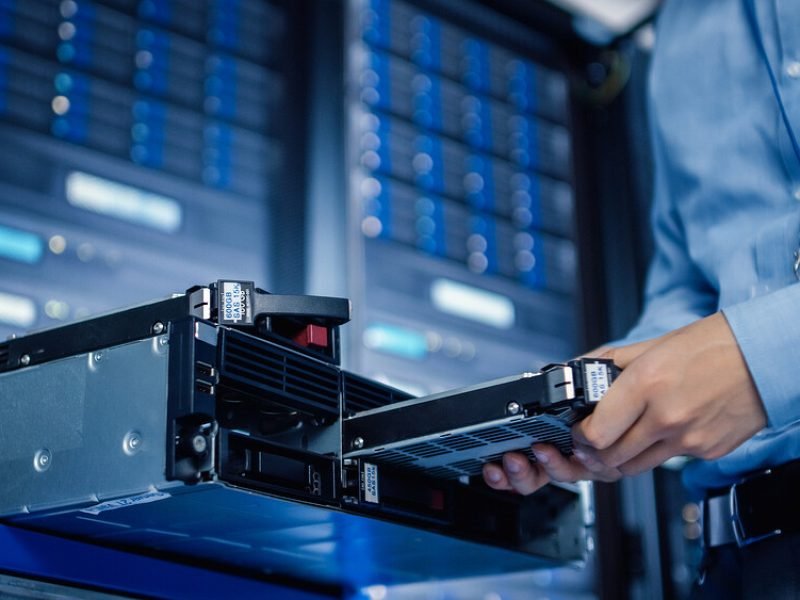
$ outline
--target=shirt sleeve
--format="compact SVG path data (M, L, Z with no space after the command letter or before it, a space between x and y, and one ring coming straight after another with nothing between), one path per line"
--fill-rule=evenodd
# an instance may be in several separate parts
M717 307L718 295L689 255L683 225L674 201L669 179L670 170L662 139L651 113L650 124L655 171L654 191L651 217L654 240L654 255L649 267L644 296L644 309L636 325L620 343L625 344L652 338L688 324L715 311Z
M779 428L800 420L800 394L797 375L800 364L800 321L797 316L800 305L800 285L796 284L784 288L723 309L724 313L742 352L767 413L770 428Z

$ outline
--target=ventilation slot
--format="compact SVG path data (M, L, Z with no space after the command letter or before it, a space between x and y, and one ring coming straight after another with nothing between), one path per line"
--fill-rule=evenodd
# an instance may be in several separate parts
M342 372L344 407L346 413L351 414L405 400L413 398L413 396L405 392L367 380L347 372Z
M244 386L249 391L268 393L270 398L283 405L311 414L339 415L339 373L336 369L311 358L296 354L266 341L229 330L223 330L220 365L220 381L229 387Z
M541 415L501 425L495 425L466 433L447 435L432 441L419 442L375 453L373 457L376 462L385 462L400 466L405 469L419 468L432 477L448 479L464 476L476 476L480 474L485 463L502 461L503 454L511 451L523 454L532 461L536 460L530 444L540 442L554 444L563 454L570 454L572 447L572 438L569 426L551 415Z
M391 451L383 451L374 454L372 458L384 463L398 465L404 465L417 460L415 457L401 452Z
M487 442L465 434L462 434L438 440L437 443L439 445L455 451L461 451L486 445Z
M483 430L472 432L472 436L486 441L490 443L495 443L514 439L519 437L519 434L503 426L498 426Z
M10 345L7 343L3 344L0 344L0 372L7 370L9 365L8 365L10 353Z
M423 442L403 448L403 451L418 457L421 458L428 458L445 454L451 453L452 451L432 443Z

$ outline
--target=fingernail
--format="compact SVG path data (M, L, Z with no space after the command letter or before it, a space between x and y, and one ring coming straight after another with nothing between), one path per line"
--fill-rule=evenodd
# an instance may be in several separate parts
M507 460L504 465L507 471L515 474L521 472L524 466L518 461L514 460Z
M579 449L575 448L573 450L573 454L574 454L576 458L582 462L584 462L588 460L588 455L583 451Z
M498 483L501 479L501 474L496 471L492 469L486 472L486 476L487 480L493 483Z
M533 450L535 456L538 462L545 464L546 464L550 461L550 457L545 453L541 451L535 450Z

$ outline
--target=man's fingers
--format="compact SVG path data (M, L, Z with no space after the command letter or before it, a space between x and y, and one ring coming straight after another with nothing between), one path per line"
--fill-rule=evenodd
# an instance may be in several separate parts
M590 479L608 482L615 481L622 477L622 473L616 468L607 466L596 457L594 451L586 448L574 448L574 457L591 473Z
M494 489L508 491L513 490L503 470L499 465L493 464L485 464L483 468L483 477L488 486Z
M536 444L531 447L538 462L531 463L525 455L515 452L506 453L503 457L502 466L495 464L488 464L483 466L483 477L489 487L498 490L514 491L523 495L531 494L551 481L570 482L585 480L615 481L621 477L620 471L603 464L592 456L590 452L584 454L576 448L576 455L571 457L563 456L558 449L547 444Z
M616 365L623 370L590 415L573 428L573 437L577 445L582 445L601 450L609 448L640 418L646 407L646 397L641 394L637 372L641 369L625 370L631 363L668 336L657 338L635 344L610 349L601 356L612 359Z
M503 469L510 485L513 490L523 495L531 494L549 482L550 480L547 473L537 465L532 464L525 455L518 453L506 453L503 458Z
M550 480L564 482L571 482L588 479L592 479L592 473L582 465L579 461L568 458L561 454L558 449L548 445L537 444L532 446L532 449L540 467L547 475Z
M628 388L634 385L628 381L634 377L623 371L614 382L605 395L597 404L592 414L587 417L574 426L572 430L574 440L577 445L583 445L600 450L608 448L618 440L642 415L646 407L645 398L639 393L628 393Z
M652 446L661 439L660 433L649 425L648 414L644 413L638 420L611 445L604 449L599 449L592 453L595 458L608 467L617 468L633 459Z
M662 464L671 457L675 455L674 451L665 441L659 441L627 462L619 466L619 470L626 476L636 475Z

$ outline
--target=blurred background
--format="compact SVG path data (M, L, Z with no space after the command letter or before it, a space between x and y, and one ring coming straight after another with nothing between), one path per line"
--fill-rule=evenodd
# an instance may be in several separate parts
M646 124L645 86L657 0L525 0L0 0L0 336L16 335L165 296L224 277L252 280L268 291L348 296L353 302L353 322L344 328L344 367L420 395L542 367L623 335L636 318L650 244L647 227L651 169ZM685 597L698 557L697 509L680 490L679 464L615 486L595 486L596 550L588 566L495 579L363 590L368 598L486 598Z

